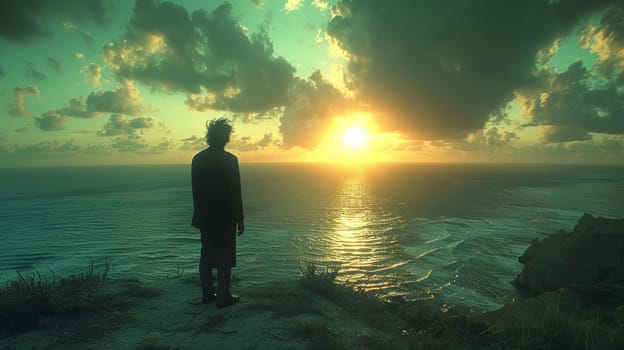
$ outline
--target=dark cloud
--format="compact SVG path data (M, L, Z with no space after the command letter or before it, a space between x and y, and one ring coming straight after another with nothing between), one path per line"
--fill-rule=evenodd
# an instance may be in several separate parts
M617 2L606 0L588 1L584 0L466 1L446 1L430 0L408 1L345 0L339 2L332 11L338 14L328 25L328 33L349 55L349 68L346 80L360 101L370 103L386 129L407 132L416 137L425 139L462 138L472 131L481 129L492 115L513 99L515 91L532 83L538 53L559 38L566 36L581 20Z
M624 137L620 136L610 136L596 140L579 141L563 143L536 144L524 149L520 149L516 156L534 160L542 158L546 159L571 160L578 162L590 162L603 160L609 160L620 163L624 152Z
M232 5L225 3L209 13L199 8L190 15L184 7L168 2L157 3L150 0L140 0L135 3L134 15L130 22L127 34L121 40L104 47L103 58L119 80L132 79L165 91L179 91L188 93L187 103L190 109L202 111L212 109L239 112L259 112L283 105L287 102L287 93L293 78L294 68L283 58L273 56L273 47L264 28L249 36L232 16Z
M86 104L89 111L96 112L104 112L124 114L135 115L135 116L143 114L147 109L140 96L139 91L134 85L131 80L123 80L115 91L102 91L89 94L86 100Z
M47 62L49 67L53 70L57 72L61 72L62 70L62 65L60 61L55 59L51 57L47 57Z
M85 102L85 98L81 96L74 98L72 98L67 102L63 108L48 111L47 114L57 114L61 115L65 117L73 117L87 119L96 118L98 115L98 113L94 111L88 110Z
M9 107L9 114L20 117L30 117L30 112L26 108L24 104L24 98L27 96L34 96L39 97L39 89L33 85L29 87L18 87L14 88L14 99L13 103Z
M93 118L97 117L97 112L92 111L88 110L85 101L84 97L80 96L80 97L73 98L68 102L64 108L57 110L57 112L63 115L71 117L82 118Z
M544 142L549 143L555 143L562 142L591 140L592 139L591 135L581 128L577 126L559 126L550 125L542 127L542 135Z
M577 61L564 72L542 71L538 77L537 83L532 88L518 91L518 97L525 112L531 119L530 125L543 127L542 134L545 142L562 142L591 139L590 133L624 134L624 92L619 84L611 82L599 83L583 65L582 61Z
M40 130L45 131L56 131L64 129L66 123L70 119L55 111L48 111L41 116L34 118L35 123Z
M103 0L23 0L19 1L0 1L0 37L3 37L14 42L23 42L28 40L42 37L50 33L49 25L53 19L92 20L99 24L103 24L105 20L107 8Z
M35 69L34 65L32 62L28 62L27 65L26 72L26 76L34 80L39 81L47 81L48 77L43 73Z
M353 103L345 98L343 94L330 83L323 78L320 72L316 71L306 80L296 79L293 88L290 93L289 101L280 120L280 131L282 135L284 146L288 148L295 146L300 146L306 148L312 148L319 143L323 133L335 117L348 112L353 108Z
M97 113L92 111L87 110L84 97L80 96L69 100L63 108L54 110L50 110L44 113L42 116L35 118L35 124L43 131L51 131L62 130L67 122L71 119L70 117L89 119L97 117Z
M123 115L117 114L112 114L110 117L108 122L104 125L102 129L97 132L97 136L106 136L129 135L135 135L139 130L153 128L155 125L155 120L150 117L139 117L129 120L126 119Z
M6 77L6 75L3 69L1 67L0 69L0 77Z

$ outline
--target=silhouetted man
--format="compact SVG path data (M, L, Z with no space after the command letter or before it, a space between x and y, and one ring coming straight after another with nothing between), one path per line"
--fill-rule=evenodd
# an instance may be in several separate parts
M209 147L195 155L192 161L192 187L194 207L192 226L200 228L202 245L199 269L203 295L202 302L206 304L216 301L217 308L229 306L238 302L239 298L231 294L230 290L231 270L236 264L236 232L240 235L245 231L239 169L237 157L223 149L229 141L232 127L225 118L211 120L207 127L206 140ZM214 267L217 271L217 286L215 295L212 273Z

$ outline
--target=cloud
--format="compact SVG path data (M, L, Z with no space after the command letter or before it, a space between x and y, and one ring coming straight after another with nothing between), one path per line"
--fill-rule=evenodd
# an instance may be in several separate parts
M78 33L87 46L91 46L93 43L94 39L92 35L90 33L80 30L77 25L76 25L72 22L67 21L63 21L63 25L65 29L69 30L69 31Z
M574 141L578 141L591 140L592 136L580 127L576 126L560 126L549 125L541 127L541 131L543 139L547 143L553 143Z
M31 154L60 153L70 151L76 152L79 148L79 146L75 144L73 139L67 141L62 143L56 140L37 142L39 143L31 144L13 145L10 150L12 153L25 154Z
M147 109L147 107L140 96L138 89L134 87L134 84L132 80L122 80L119 84L118 88L114 91L102 91L89 94L86 100L86 104L89 111L96 112L104 112L126 114L137 116L143 114Z
M45 131L51 131L62 130L67 122L73 117L87 119L98 117L96 112L88 110L85 101L84 97L80 96L80 97L73 98L68 101L63 108L47 111L39 117L35 118L35 123L40 130Z
M133 153L141 153L147 151L149 147L145 140L141 136L137 135L130 135L126 136L117 138L111 146L113 148L120 152Z
M57 72L61 72L62 70L62 65L60 61L55 59L51 57L47 57L47 62L49 67L53 70Z
M289 12L297 10L301 8L303 4L303 1L301 0L286 0L284 7L287 12Z
M34 96L39 97L40 93L38 88L34 86L27 87L16 87L14 90L14 99L13 103L9 106L9 114L16 116L23 117L29 117L31 114L26 108L24 104L24 98L27 96Z
M353 103L347 99L344 95L329 82L324 79L320 71L316 71L307 80L296 79L294 86L290 93L289 101L280 120L280 129L285 147L290 148L294 146L299 146L310 149L317 145L321 140L323 133L331 123L334 117L350 112L353 107Z
M103 0L35 0L33 1L4 1L0 2L0 37L3 37L11 41L19 43L38 38L42 38L50 33L50 24L54 19L91 20L99 24L104 24L107 10Z
M232 16L232 5L226 2L210 13L200 9L189 14L185 8L169 2L157 3L150 0L140 0L135 3L134 15L129 24L128 33L118 41L105 47L101 56L118 80L132 79L161 90L188 93L187 104L191 110L227 110L244 113L265 111L286 104L289 89L293 79L294 68L283 58L273 56L273 47L264 28L260 28L258 32L248 36Z
M542 134L545 142L565 142L577 140L591 140L589 133L624 134L624 93L618 80L602 82L596 79L594 75L584 67L582 61L578 61L569 66L567 70L561 73L549 70L541 71L533 87L517 91L518 98L525 113L530 119L529 125L536 126L542 126Z
M560 143L534 144L525 149L521 149L515 154L519 157L524 157L528 159L551 159L581 162L609 161L617 163L621 163L622 157L624 153L624 137L620 135L616 136L608 136L598 139Z
M97 136L107 136L130 135L135 135L138 130L153 128L155 125L155 120L150 117L139 117L129 120L126 119L123 115L117 114L112 114L110 117L108 122L104 125L102 129L97 132Z
M520 138L513 132L499 130L497 127L490 127L470 133L463 142L457 143L456 148L464 150L479 151L488 154L493 154L505 150L509 150L512 145Z
M67 103L65 107L57 111L62 114L66 116L81 118L93 118L97 117L97 112L92 111L88 110L84 97L80 96L80 97L73 98Z
M595 66L599 72L609 78L613 78L616 75L622 75L624 71L624 5L611 8L602 18L600 23L597 27L590 25L584 32L581 38L582 45L598 55L598 61Z
M0 69L0 77L6 77L6 75L3 69L1 67Z
M255 151L260 149L265 148L271 145L276 145L279 143L274 138L271 133L265 133L261 139L257 141L253 141L251 137L247 136L236 138L229 143L228 147L232 148L231 149L243 152L250 151Z
M192 136L181 140L180 150L199 150L203 149L207 147L206 139L203 137L199 137L195 135L192 135Z
M327 0L313 0L312 2L313 6L314 6L321 10L327 10L329 7L329 1Z
M89 64L83 67L82 70L83 75L85 76L85 80L93 87L97 87L100 85L101 81L101 70L102 70L100 66L94 63L89 63Z
M617 2L607 0L599 1L571 0L561 1L537 0L515 1L481 1L449 2L424 0L414 1L344 1L339 2L332 11L337 14L328 25L327 33L348 53L349 65L346 80L360 101L368 103L382 122L380 126L386 129L409 133L413 137L424 139L463 138L471 132L481 129L492 115L504 108L514 97L515 91L532 83L538 51L551 46L554 41L567 35L580 21Z
M47 81L48 77L43 73L40 72L34 68L34 64L32 62L28 62L27 65L26 72L26 76L34 80L39 81Z
M40 130L45 131L55 131L62 130L69 119L56 111L48 111L41 116L34 118L35 123Z

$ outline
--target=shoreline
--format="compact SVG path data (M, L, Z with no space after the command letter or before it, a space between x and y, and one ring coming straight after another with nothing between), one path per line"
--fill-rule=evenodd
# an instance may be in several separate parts
M105 264L104 272L96 272L91 264L86 272L65 277L54 276L52 281L21 275L0 291L0 349L127 349L150 350L200 349L215 345L228 349L500 349L624 349L624 302L622 281L624 270L622 250L624 219L614 220L584 214L572 232L560 231L541 240L535 239L519 259L526 267L513 282L519 293L518 298L498 309L487 312L441 303L437 299L410 301L398 296L382 299L378 295L335 280L338 274L337 266L300 266L301 278L283 281L262 281L233 278L232 291L242 296L241 303L219 310L215 305L193 305L189 302L201 295L199 275L180 272L174 277L145 282L135 277L108 278L109 265Z
M558 349L551 344L556 334L563 334L563 344L576 344L582 335L581 330L592 332L602 327L595 315L580 312L574 306L577 301L565 290L546 293L539 297L520 300L494 311L480 312L427 300L410 302L398 297L384 302L373 294L334 282L335 274L325 268L304 270L302 279L278 282L233 281L233 291L241 295L241 303L219 310L213 305L193 305L189 302L200 295L199 275L191 274L147 282L132 277L103 280L101 295L114 297L112 305L92 311L40 317L34 329L0 338L0 349L126 349L149 350L204 349L208 346L217 346L227 349L502 349L532 348L539 345L547 349ZM624 333L624 323L616 323L614 331ZM615 310L624 322L624 308ZM624 344L623 338L615 340L616 344Z

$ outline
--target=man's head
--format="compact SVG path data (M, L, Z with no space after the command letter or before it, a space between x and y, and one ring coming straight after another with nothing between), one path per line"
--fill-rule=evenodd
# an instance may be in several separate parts
M224 147L228 143L230 139L230 135L232 131L232 126L226 118L218 118L210 121L207 125L206 140L209 146L220 147Z

